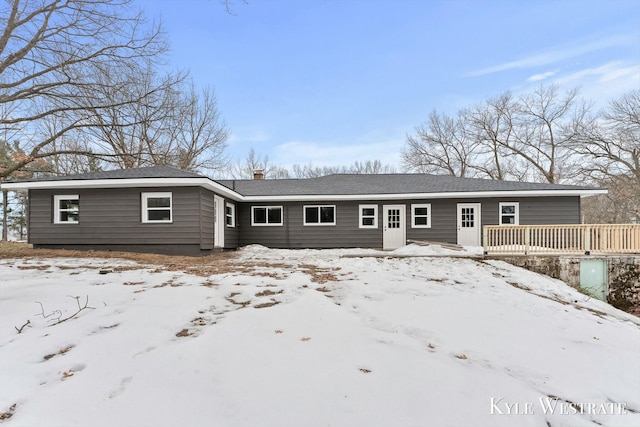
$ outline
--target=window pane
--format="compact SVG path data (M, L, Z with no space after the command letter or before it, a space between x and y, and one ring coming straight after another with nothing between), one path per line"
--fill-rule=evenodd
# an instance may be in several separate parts
M505 214L515 214L515 206L513 205L503 205L502 208L502 213Z
M374 216L375 214L375 210L372 208L363 208L362 211L362 216Z
M425 217L415 217L414 220L414 225L427 225L427 218Z
M400 228L400 210L398 209L389 209L387 213L387 227L391 229L395 229Z
M266 208L254 208L253 211L254 219L253 217L253 222L257 224L266 224L267 220L266 219Z
M78 222L79 220L79 215L78 213L68 212L60 212L60 221L63 222Z
M305 209L305 213L306 223L317 223L319 222L318 213L319 209L316 207L306 207Z
M170 221L171 219L171 211L169 210L149 210L148 213L148 220L151 221Z
M501 219L501 223L504 224L515 224L515 217L513 216L502 216Z
M226 215L232 215L232 208L230 206L226 206L225 209Z
M428 215L428 208L424 207L418 207L420 208L415 208L415 213L416 217L418 215L424 216Z
M59 200L60 208L60 209L71 210L78 210L79 208L79 200L77 199L66 199L64 200Z
M362 220L362 225L367 226L371 226L375 225L374 222L374 218L368 217L363 217Z
M147 201L147 205L149 208L162 207L170 207L170 198L168 197L154 197L152 198L148 198Z
M333 206L329 207L320 207L321 222L324 223L332 223L335 221L334 210L335 210Z
M268 213L268 223L273 224L280 224L282 221L282 209L278 207L279 208L269 208Z

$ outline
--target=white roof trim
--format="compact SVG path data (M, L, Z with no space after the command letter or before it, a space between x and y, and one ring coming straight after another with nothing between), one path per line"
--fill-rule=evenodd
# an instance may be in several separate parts
M34 181L28 182L2 183L2 189L11 190L50 189L72 189L95 188L120 188L143 187L199 186L210 190L234 200L238 201L242 200L243 196L236 192L208 178L130 178L87 180Z
M287 195L265 196L244 196L208 178L134 178L83 180L36 181L26 182L2 183L1 188L8 190L51 189L115 188L148 187L199 186L210 190L218 194L239 202L283 202L287 201L370 200L436 199L450 198L521 197L568 196L576 196L585 197L607 193L607 189L597 189L583 190L577 189L555 190L489 191L467 192L411 193L377 194L338 195Z
M607 193L607 189L597 189L593 190L559 190L505 191L463 192L418 193L384 194L335 195L303 195L281 196L243 196L242 202L274 202L297 201L310 201L371 200L391 200L424 199L461 198L516 197L568 196L576 196L585 197Z

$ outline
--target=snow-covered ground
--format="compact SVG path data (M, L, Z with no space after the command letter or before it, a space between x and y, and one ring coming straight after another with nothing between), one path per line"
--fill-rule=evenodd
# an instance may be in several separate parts
M580 293L558 281L496 261L437 257L423 258L406 255L462 253L433 248L407 247L395 252L403 258L345 257L356 254L375 254L369 250L272 250L254 245L238 252L238 270L206 277L113 259L0 259L0 417L7 426L398 426L640 426L640 320ZM88 306L74 318L52 326L84 306Z

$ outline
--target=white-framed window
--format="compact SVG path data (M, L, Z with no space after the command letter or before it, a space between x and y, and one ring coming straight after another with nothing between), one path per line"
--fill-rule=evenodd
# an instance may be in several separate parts
M359 228L378 228L378 205L359 205Z
M519 225L519 202L499 202L499 225Z
M172 223L172 192L150 192L148 193L141 193L142 207L142 223Z
M303 222L304 226L311 225L315 226L320 225L336 225L336 205L315 205L313 206L303 206Z
M54 224L79 224L79 195L54 195Z
M283 226L283 206L252 206L251 211L251 226Z
M431 204L411 204L411 220L412 228L431 228Z
M225 223L227 227L231 227L231 228L235 227L235 204L230 203L226 203L225 206Z

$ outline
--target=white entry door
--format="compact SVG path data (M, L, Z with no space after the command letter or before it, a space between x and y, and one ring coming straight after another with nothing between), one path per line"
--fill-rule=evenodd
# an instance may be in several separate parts
M480 246L481 242L481 203L461 203L457 205L457 241L458 245L467 246Z
M386 250L396 249L406 244L405 205L383 205L383 249Z
M224 247L225 217L225 206L224 199L218 196L214 196L214 247Z

